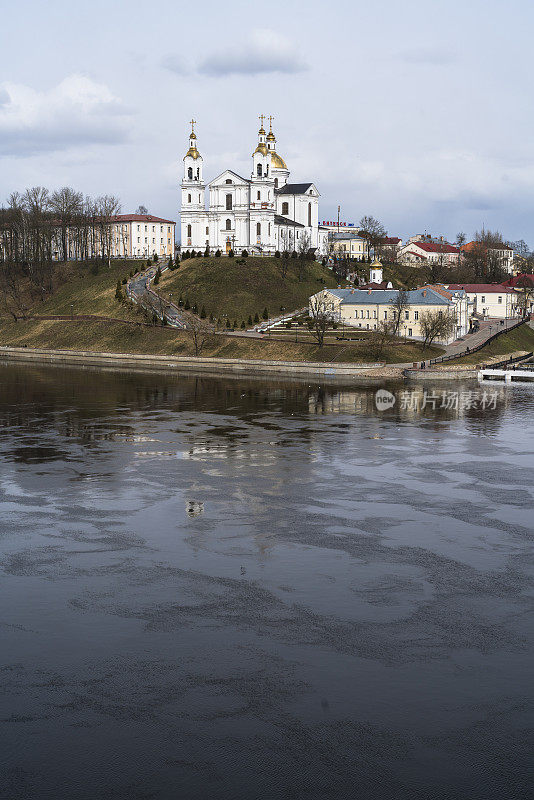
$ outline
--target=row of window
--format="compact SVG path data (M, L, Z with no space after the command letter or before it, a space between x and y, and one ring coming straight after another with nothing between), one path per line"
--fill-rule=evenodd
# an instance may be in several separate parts
M369 308L366 312L363 310L360 311L360 318L366 318L370 320L371 316ZM404 320L410 320L410 314L408 310L404 311ZM413 316L415 322L419 320L419 313L416 309ZM384 309L383 316L384 320L388 320L388 311ZM373 310L373 319L377 319L378 315L377 310ZM396 317L396 312L394 309L392 312L392 318L395 319ZM358 318L358 309L355 312L355 318ZM438 314L442 315L441 310Z
M164 226L160 224L160 230L162 234L164 231ZM152 226L152 232L155 232L157 226L153 225ZM139 232L141 229L141 225L137 224L137 231ZM146 224L144 227L144 231L146 232L148 231L148 227ZM168 232L170 235L171 231L171 226L168 226Z

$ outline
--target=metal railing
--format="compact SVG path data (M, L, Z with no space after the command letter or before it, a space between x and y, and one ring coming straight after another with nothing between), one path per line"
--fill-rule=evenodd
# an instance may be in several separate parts
M430 365L447 362L456 359L478 352L501 335L517 328L529 321L529 317L525 317L512 324L500 329L479 345L473 347L469 347L457 353L441 356L434 359L430 359L429 364Z

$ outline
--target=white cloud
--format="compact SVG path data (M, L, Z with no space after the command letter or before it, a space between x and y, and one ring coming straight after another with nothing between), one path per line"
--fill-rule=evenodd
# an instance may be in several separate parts
M243 75L255 75L264 73L297 73L308 69L307 65L303 62L295 46L287 39L276 32L268 29L257 29L252 32L250 41L213 54L203 61L198 68L199 73L211 76L226 76L234 74Z
M68 149L79 145L96 144L115 144L125 141L129 113L120 100L114 96L108 87L81 75L73 74L49 90L39 91L25 85L8 83L0 87L0 155L26 156L41 152L48 152Z

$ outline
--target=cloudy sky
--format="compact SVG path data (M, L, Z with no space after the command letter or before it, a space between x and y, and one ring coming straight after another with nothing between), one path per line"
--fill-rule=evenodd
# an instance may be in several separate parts
M531 63L534 5L531 0L339 0L334 4L313 0L221 1L141 0L1 0L2 24L0 31L0 203L12 190L40 184L52 188L69 184L89 194L117 193L125 213L144 203L152 213L177 219L182 165L192 115L197 121L198 140L207 180L228 167L248 177L257 136L259 113L273 114L279 152L285 159L295 181L314 180L321 194L320 218L334 219L340 203L342 220L353 221L368 213L382 220L391 234L406 235L426 231L453 237L460 229L470 235L483 225L501 230L506 239L524 238L534 249L534 152Z

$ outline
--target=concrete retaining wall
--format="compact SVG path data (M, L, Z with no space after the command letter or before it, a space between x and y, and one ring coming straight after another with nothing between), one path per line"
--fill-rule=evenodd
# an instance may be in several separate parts
M125 368L131 367L135 368L180 371L185 370L234 373L299 375L330 378L360 376L371 370L383 367L383 363L364 364L346 363L292 362L259 360L169 356L113 353L82 351L37 349L12 347L0 347L0 358L7 358L27 362L77 364Z
M442 380L445 381L450 381L470 379L477 379L478 369L473 367L464 369L427 369L423 370L411 369L404 370L404 377L410 380L417 381L424 381L433 382Z

